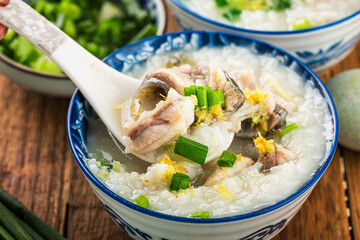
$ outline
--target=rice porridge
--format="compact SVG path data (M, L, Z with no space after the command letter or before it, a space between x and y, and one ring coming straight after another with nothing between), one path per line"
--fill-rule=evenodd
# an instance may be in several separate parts
M322 25L339 20L348 16L360 9L360 1L356 0L279 0L274 1L270 0L182 0L182 2L190 9L207 18L237 27L255 30L277 31L282 30L295 30L313 27Z
M329 151L329 142L333 133L330 115L326 102L311 82L302 80L294 71L282 65L274 58L268 56L256 55L244 48L233 46L219 47L206 47L195 51L166 53L149 58L144 64L135 66L130 74L146 83L132 96L123 102L114 104L114 108L119 112L124 138L125 151L146 160L132 160L124 155L115 144L100 120L93 118L89 120L89 129L87 142L89 153L88 165L95 175L111 190L122 197L140 206L170 215L199 218L220 217L248 213L276 203L292 194L306 183L319 167Z

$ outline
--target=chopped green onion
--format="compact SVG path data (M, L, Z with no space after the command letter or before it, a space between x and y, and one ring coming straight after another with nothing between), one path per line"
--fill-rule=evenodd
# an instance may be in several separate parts
M189 86L191 87L185 87L184 90L184 96L190 96L195 95L196 97L196 90L198 87L194 85ZM195 111L198 110L198 105L195 105L194 108Z
M207 102L207 95L205 87L201 86L198 86L196 90L196 93L198 101L198 105L200 109L206 109L208 105Z
M302 19L295 20L292 25L293 30L298 30L302 29L311 28L312 26L311 22L306 18L302 18Z
M288 8L291 8L291 0L272 0L272 9L276 11L282 11Z
M206 88L205 86L206 92L210 92L212 90L210 86L206 86Z
M32 238L29 234L20 224L16 219L10 210L1 202L0 203L0 225L5 227L4 228L8 230L8 233L16 239L27 240L32 240Z
M190 88L194 90L196 93L196 90L198 87L199 86L191 85Z
M222 14L223 17L230 21L234 21L239 18L242 12L242 11L237 8L230 8L230 9Z
M16 240L5 230L7 229L4 229L1 225L0 227L0 239L9 240Z
M182 173L176 172L178 173L173 174L172 180L170 186L170 190L173 191L177 191L181 189L185 189L189 187L190 179L191 178L187 175Z
M298 128L297 124L296 123L292 123L292 124L286 126L280 133L280 137L282 137L286 134L293 130Z
M148 198L142 195L138 196L134 201L134 203L135 203L139 206L144 208L148 208L149 204Z
M210 213L207 211L201 211L203 212L198 211L200 212L195 212L190 215L190 218L199 218L206 219L210 217Z
M110 160L103 158L97 158L96 160L99 162L102 167L112 167L112 162Z
M3 37L2 42L3 44L7 44L16 37L16 32L13 30L9 28L5 36Z
M184 96L187 96L196 95L196 91L195 88L187 87L185 87L184 90Z
M201 165L202 165L206 162L205 161L208 151L208 147L204 145L187 138L183 137L179 135L175 147L174 152L179 155L195 162Z
M33 213L29 211L26 207L10 194L0 187L0 202L4 204L10 211L14 213L17 217L25 222L45 239L60 240L64 240L66 239L48 225ZM3 213L0 213L0 219L3 215ZM6 218L7 223L10 219ZM18 239L24 239L23 237ZM36 239L38 238L33 238Z
M236 154L230 151L226 150L222 152L222 154L217 162L217 165L221 167L232 167L234 164L236 160Z
M82 11L81 7L74 2L66 1L61 1L58 6L58 14L63 14L68 18L72 20L76 20L82 17ZM54 5L53 5L54 7L56 6Z
M228 0L215 0L215 2L218 8L219 7L223 7L229 5L229 4Z
M107 20L110 20L116 17L121 14L121 11L119 7L115 3L108 1L104 1L100 8L98 18L97 16L97 21L100 22Z
M213 91L211 92L207 92L208 108L212 108L211 107L219 104L222 105L225 103L224 96L224 95L223 91Z

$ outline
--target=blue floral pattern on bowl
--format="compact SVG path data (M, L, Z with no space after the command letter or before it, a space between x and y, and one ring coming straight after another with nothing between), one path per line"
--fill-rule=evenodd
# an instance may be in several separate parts
M171 231L176 231L180 224L185 239L194 238L201 239L220 238L223 233L221 229L225 226L231 225L236 231L231 239L265 239L273 236L279 232L297 211L305 200L330 163L336 147L338 131L338 124L334 105L324 85L311 70L298 60L285 52L263 42L246 37L226 33L199 31L174 33L157 36L132 44L117 51L103 60L108 64L119 71L129 71L135 66L142 63L148 58L156 54L184 49L198 49L205 46L226 46L231 44L248 48L254 53L263 54L274 57L284 65L292 69L319 90L326 101L332 117L333 131L333 138L328 141L327 152L322 165L314 175L312 179L289 197L268 207L246 214L218 218L198 219L171 216L140 207L128 201L111 191L91 172L86 162L87 155L86 138L88 123L88 117L95 114L79 90L75 92L69 106L67 122L67 132L71 150L78 165L94 189L105 208L117 223L121 227L130 235L138 239L165 239L172 235ZM197 231L197 228L210 225L209 230L216 232L211 233ZM152 228L144 228L143 223L138 219L145 219L146 224L151 224ZM165 234L160 227L165 221L168 227ZM260 217L265 220L259 225L255 221ZM248 226L258 226L255 228L248 228ZM276 212L283 212L279 216ZM126 210L126 215L121 215Z
M321 66L325 65L330 61L339 57L341 58L344 53L345 53L352 48L357 41L358 41L360 34L359 34L347 40L342 39L336 42L326 49L321 48L317 52L305 51L297 51L296 54L303 62L313 69L315 69Z

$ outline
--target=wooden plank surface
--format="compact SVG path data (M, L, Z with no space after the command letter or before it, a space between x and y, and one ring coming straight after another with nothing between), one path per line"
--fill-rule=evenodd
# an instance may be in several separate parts
M42 95L25 90L0 74L0 136L0 186L14 195L30 209L49 224L69 239L130 239L111 219L93 193L80 170L72 158L68 145L65 128L66 113L69 100ZM360 154L343 148L339 147L329 168L303 207L290 223L275 239L360 239L360 175L358 171L360 164ZM349 56L336 66L319 75L324 82L328 81L334 75L351 68L360 67L360 42L356 48ZM167 25L167 31L174 31L178 29L171 16ZM351 218L347 218L347 197L349 201ZM345 179L342 172L341 161L343 157L345 164ZM348 188L345 193L344 183L347 179ZM351 223L352 231L348 230Z
M343 153L345 169L348 191L347 191L349 199L350 214L351 216L350 221L352 232L353 239L360 239L360 172L359 174L360 166L360 153L352 151L347 149L343 149Z

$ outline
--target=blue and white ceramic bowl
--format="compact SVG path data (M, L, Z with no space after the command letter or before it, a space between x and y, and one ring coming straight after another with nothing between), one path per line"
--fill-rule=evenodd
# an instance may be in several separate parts
M2 73L15 82L27 89L42 93L49 95L57 96L62 97L70 97L73 93L75 89L75 85L71 82L67 76L62 74L54 74L41 72L20 64L11 59L5 55L0 53L0 72ZM166 14L164 4L161 0L140 0L140 2L144 8L152 14L154 24L158 27L157 35L164 33L166 24Z
M323 84L313 72L297 59L282 50L262 42L246 37L227 33L196 31L189 31L162 35L149 38L120 49L105 59L106 63L120 71L125 71L142 62L151 56L159 53L185 49L198 49L205 46L225 46L231 44L248 48L254 53L258 53L275 57L284 65L290 68L303 77L304 81L311 81L326 101L332 120L332 136L329 140L328 152L322 161L322 164L310 180L295 193L283 200L271 206L246 214L220 218L198 219L170 216L137 206L109 190L92 172L85 161L88 156L86 141L88 129L88 118L94 114L90 106L79 90L75 92L69 106L67 122L67 133L71 149L75 159L97 196L107 211L122 229L135 239L204 239L208 240L215 239L265 239L270 238L279 233L289 222L291 218L295 215L309 195L327 168L333 156L336 147L338 134L338 122L335 108L332 99Z
M236 27L207 18L191 10L180 0L166 0L179 24L185 30L211 30L222 31L241 34L259 39L277 46L287 51L295 56L305 63L315 71L320 72L325 70L339 62L351 52L352 48L358 40L360 36L360 10L345 18L322 26L302 30L290 31L263 31L253 30Z

